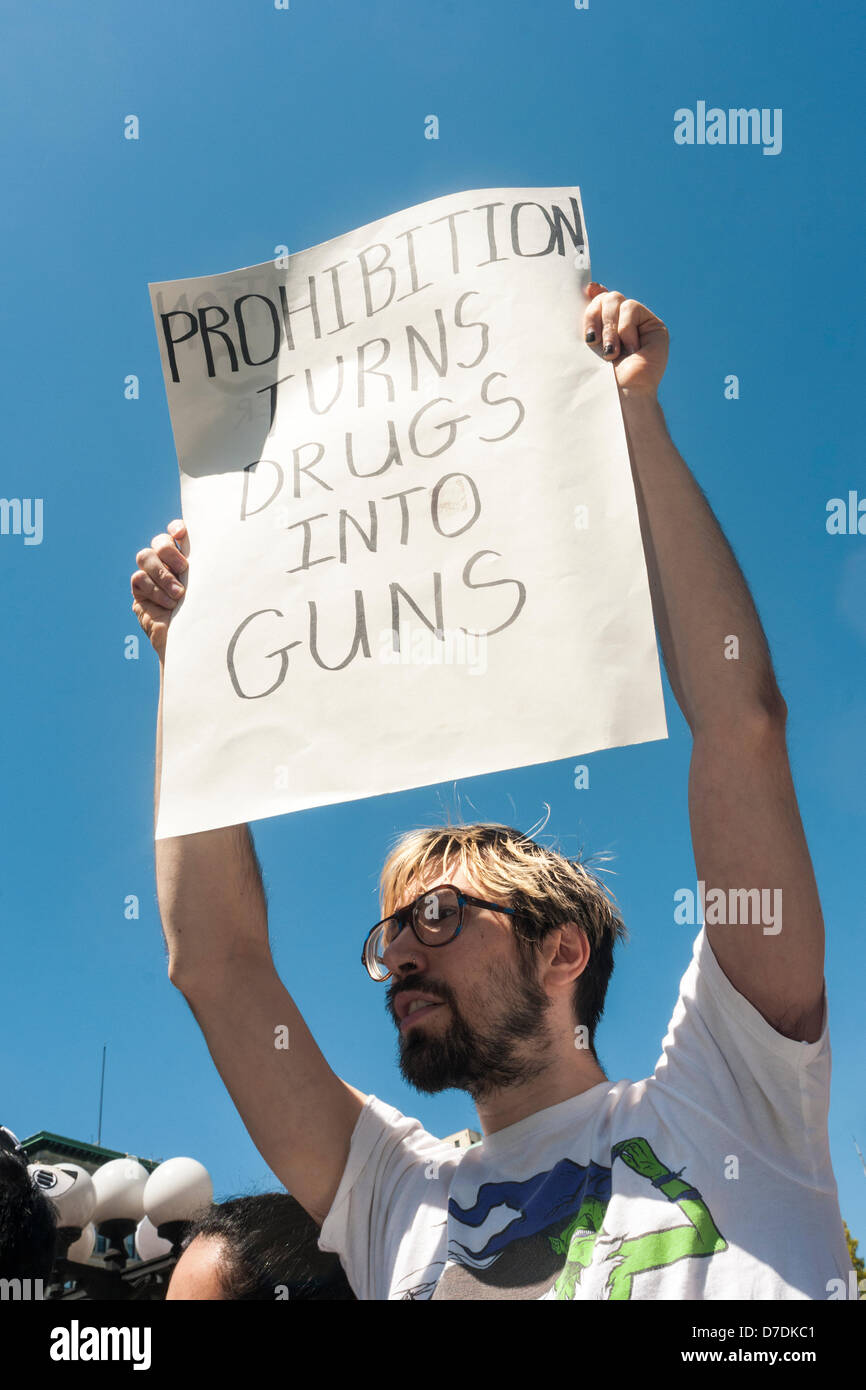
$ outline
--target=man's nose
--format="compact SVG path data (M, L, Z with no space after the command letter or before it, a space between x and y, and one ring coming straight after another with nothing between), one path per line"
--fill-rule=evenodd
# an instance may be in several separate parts
M415 935L410 926L406 925L400 931L397 936L384 951L382 958L389 972L395 976L407 973L407 970L425 970L427 965L424 948Z

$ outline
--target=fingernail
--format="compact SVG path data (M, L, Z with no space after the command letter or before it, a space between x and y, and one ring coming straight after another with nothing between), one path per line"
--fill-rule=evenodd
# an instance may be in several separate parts
M177 597L182 597L184 593L183 587L179 584L173 581L170 585L170 590L173 595Z
M596 340L596 336L595 331L591 330L586 334L585 341L588 343L594 342Z
M615 351L615 345L609 343L604 346L603 351L603 355L612 355Z

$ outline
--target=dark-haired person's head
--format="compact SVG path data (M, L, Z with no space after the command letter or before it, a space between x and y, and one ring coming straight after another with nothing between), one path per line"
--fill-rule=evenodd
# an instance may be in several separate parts
M24 1155L5 1145L0 1148L0 1279L49 1279L56 1251L56 1218L53 1205L31 1180Z
M236 1198L207 1207L191 1225L167 1291L166 1300L296 1301L301 1300L345 1300L355 1298L337 1257L318 1250L318 1226L290 1195L274 1193Z

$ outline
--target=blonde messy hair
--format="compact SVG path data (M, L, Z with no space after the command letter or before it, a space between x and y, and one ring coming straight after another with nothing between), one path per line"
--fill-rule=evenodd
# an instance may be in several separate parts
M614 964L613 953L616 942L627 938L627 930L611 894L579 857L568 857L543 846L516 829L505 825L485 823L416 829L402 836L391 850L383 866L380 883L381 916L389 916L401 900L411 898L459 867L484 896L515 909L518 915L512 919L517 950L524 961L530 963L543 936L564 921L574 921L585 931L590 948L590 960L575 985L573 1008L576 1022L587 1027L590 1049L595 1056L594 1038Z

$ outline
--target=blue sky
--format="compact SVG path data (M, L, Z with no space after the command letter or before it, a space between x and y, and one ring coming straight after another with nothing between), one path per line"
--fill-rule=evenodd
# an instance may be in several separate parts
M190 1153L211 1168L218 1197L276 1187L223 1090L193 1018L166 978L152 867L152 768L158 670L149 649L125 661L135 552L179 512L179 481L147 284L255 264L454 190L580 184L597 278L650 306L671 328L671 357L660 395L673 437L718 514L754 591L790 712L790 753L826 915L834 1077L829 1129L842 1213L866 1248L866 1179L850 1136L866 1148L862 1029L864 782L866 767L866 536L826 534L827 500L866 488L859 414L865 356L856 291L862 288L861 7L837 0L830 19L804 0L698 6L683 0L518 4L510 0L292 0L287 12L264 0L71 6L51 0L5 12L2 237L6 308L3 496L44 499L43 543L0 535L4 601L2 968L2 1120L22 1136L43 1129L94 1140L102 1043L108 1044L103 1143L150 1158ZM666 685L670 740L591 755L589 790L574 790L572 760L272 819L257 826L278 966L333 1068L443 1134L475 1123L467 1096L418 1097L401 1081L383 995L359 966L360 942L376 916L377 870L397 832L454 814L529 828L552 808L543 837L566 850L607 851L632 942L620 953L599 1038L601 1061L612 1079L651 1073L691 949L692 929L673 925L673 893L694 883L686 803L689 734ZM674 144L674 111L697 104L783 109L783 149ZM140 400L123 399L126 374L140 376ZM123 118L139 116L140 140L123 140ZM739 375L740 400L723 398L726 374ZM439 141L423 138L427 114L439 115ZM126 895L140 896L140 919L124 918Z

